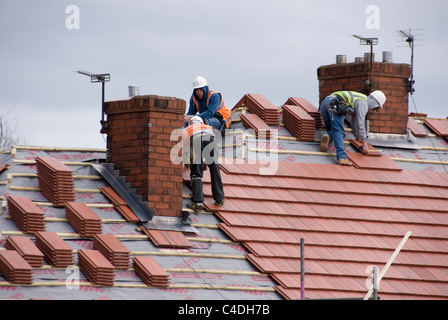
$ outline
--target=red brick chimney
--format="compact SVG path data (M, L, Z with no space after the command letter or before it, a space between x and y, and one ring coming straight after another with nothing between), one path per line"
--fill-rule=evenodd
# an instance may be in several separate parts
M343 90L349 90L356 91L367 94L375 90L379 90L383 91L387 98L387 100L383 110L378 113L370 114L369 117L370 132L379 133L406 134L406 130L408 121L408 94L407 85L410 74L410 65L406 64L400 64L389 62L377 62L373 61L372 70L370 70L370 58L364 59L358 59L360 62L347 63L338 56L337 63L319 67L317 71L319 83L319 103L327 96L336 91ZM368 87L371 82L371 88Z
M170 140L171 132L183 126L183 118L186 108L186 101L176 98L151 95L143 96L136 96L126 100L122 100L106 102L104 111L107 116L107 162L115 164L120 173L143 198L148 201L148 207L155 209L155 215L162 216L180 217L182 208L182 164L174 164L170 158L170 149L179 142Z

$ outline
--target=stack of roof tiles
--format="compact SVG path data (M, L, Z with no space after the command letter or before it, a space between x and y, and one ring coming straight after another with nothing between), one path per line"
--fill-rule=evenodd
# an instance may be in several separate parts
M234 108L243 107L241 106L246 106L251 113L256 114L268 125L278 125L280 121L280 114L278 108L274 104L261 94L246 94L235 106Z
M45 259L51 266L59 268L65 268L69 266L74 264L72 249L65 241L54 232L46 231L42 232L36 232L36 244L39 249L43 252Z
M69 222L80 235L85 237L89 237L98 234L102 233L102 220L84 203L80 203L72 201L65 203L66 217Z
M0 271L5 277L9 282L19 284L31 284L33 281L32 267L17 251L13 250L0 250Z
M242 122L245 127L250 128L254 130L257 137L264 137L268 139L269 139L271 135L271 131L270 128L258 115L254 114L241 114L240 118Z
M115 268L122 270L127 270L130 266L130 250L124 245L112 234L99 234L93 236L94 244L94 249L102 253Z
M38 268L43 265L44 255L28 237L14 236L10 236L6 238L5 248L9 250L14 250L18 252L33 268Z
M293 105L283 105L283 121L285 128L289 130L298 140L303 141L314 141L315 131L316 127L314 118L310 116L307 112L302 109L301 107Z
M55 207L63 207L65 202L71 201L75 200L74 184L73 171L65 165L54 158L48 157L37 157L36 159L38 180L40 189Z
M318 109L306 99L304 98L294 97L290 97L285 103L285 105L295 105L300 107L305 111L312 117L315 119L316 129L323 128L324 128L323 120L321 115Z
M78 250L79 266L81 270L94 285L107 286L113 286L115 277L115 267L97 250L82 249Z
M17 225L24 233L34 233L40 231L44 231L46 225L44 219L44 214L42 210L27 197L9 196L8 199L8 210L10 215L12 219Z
M134 268L137 273L148 286L163 287L167 287L169 284L169 276L163 268L151 257L140 257L138 256L133 258L134 264Z

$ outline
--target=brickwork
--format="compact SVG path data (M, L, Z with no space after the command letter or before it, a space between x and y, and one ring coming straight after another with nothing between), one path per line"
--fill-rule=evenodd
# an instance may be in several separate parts
M374 62L372 70L372 91L376 90L380 90L385 93L387 100L383 110L379 113L373 113L369 115L370 125L370 132L400 134L405 134L408 120L408 99L407 82L410 76L410 65L404 64ZM332 93L341 90L348 90L357 91L365 94L369 94L366 80L369 80L370 70L370 62L355 63L336 64L319 67L317 71L319 83L319 102Z
M181 99L151 95L138 96L125 100L106 102L105 111L107 115L107 162L115 163L120 172L137 192L141 196L149 202L149 206L155 210L155 215L164 216L181 216L182 204L182 164L174 164L170 158L171 148L176 145L179 141L170 141L172 131L183 126L183 118L186 108L186 102Z

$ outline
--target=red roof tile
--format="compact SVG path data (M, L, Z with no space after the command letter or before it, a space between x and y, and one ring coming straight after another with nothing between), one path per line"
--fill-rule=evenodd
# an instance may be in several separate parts
M424 137L428 136L428 132L420 125L417 122L414 118L410 117L408 119L408 126L413 135L417 137Z
M112 187L101 187L99 189L105 197L107 197L112 203L113 204L115 209L129 222L140 222L140 220L135 214L129 207L127 204L118 194Z
M440 119L426 118L422 121L439 136L448 137L448 119Z
M370 169L383 170L391 170L400 171L403 169L385 155L381 155L377 157L366 157L360 153L354 153L348 152L347 155L348 159L351 160L356 168Z
M241 114L240 118L245 127L249 128L255 131L256 136L258 137L260 136L264 138L270 138L271 136L271 129L258 115L254 114Z
M142 227L143 231L150 239L154 244L156 246L174 248L188 248L192 247L192 243L186 238L182 232L178 231L163 230L149 229L143 226Z
M259 175L260 164L223 164L222 176L226 192L226 201L223 207L214 206L210 188L204 187L206 207L216 213L224 223L218 225L232 240L240 242L251 252L246 257L263 272L270 273L280 285L276 290L286 298L299 298L300 288L300 239L305 238L306 298L363 297L367 292L366 285L368 265L376 265L381 269L386 263L405 234L412 230L412 235L381 282L380 297L391 299L416 298L445 298L448 291L448 232L448 174L406 170L400 170L388 157L355 157L364 169L331 165L288 163L279 163L277 172L270 175ZM205 172L204 183L209 185L209 175ZM245 177L250 178L250 183L245 183Z

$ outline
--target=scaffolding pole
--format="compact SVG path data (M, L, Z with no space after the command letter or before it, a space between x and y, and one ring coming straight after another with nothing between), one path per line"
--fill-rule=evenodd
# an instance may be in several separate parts
M301 291L301 300L305 300L305 275L304 256L304 238L301 238L300 241L300 250L301 268L301 273L300 271L301 277L301 281L300 285Z

